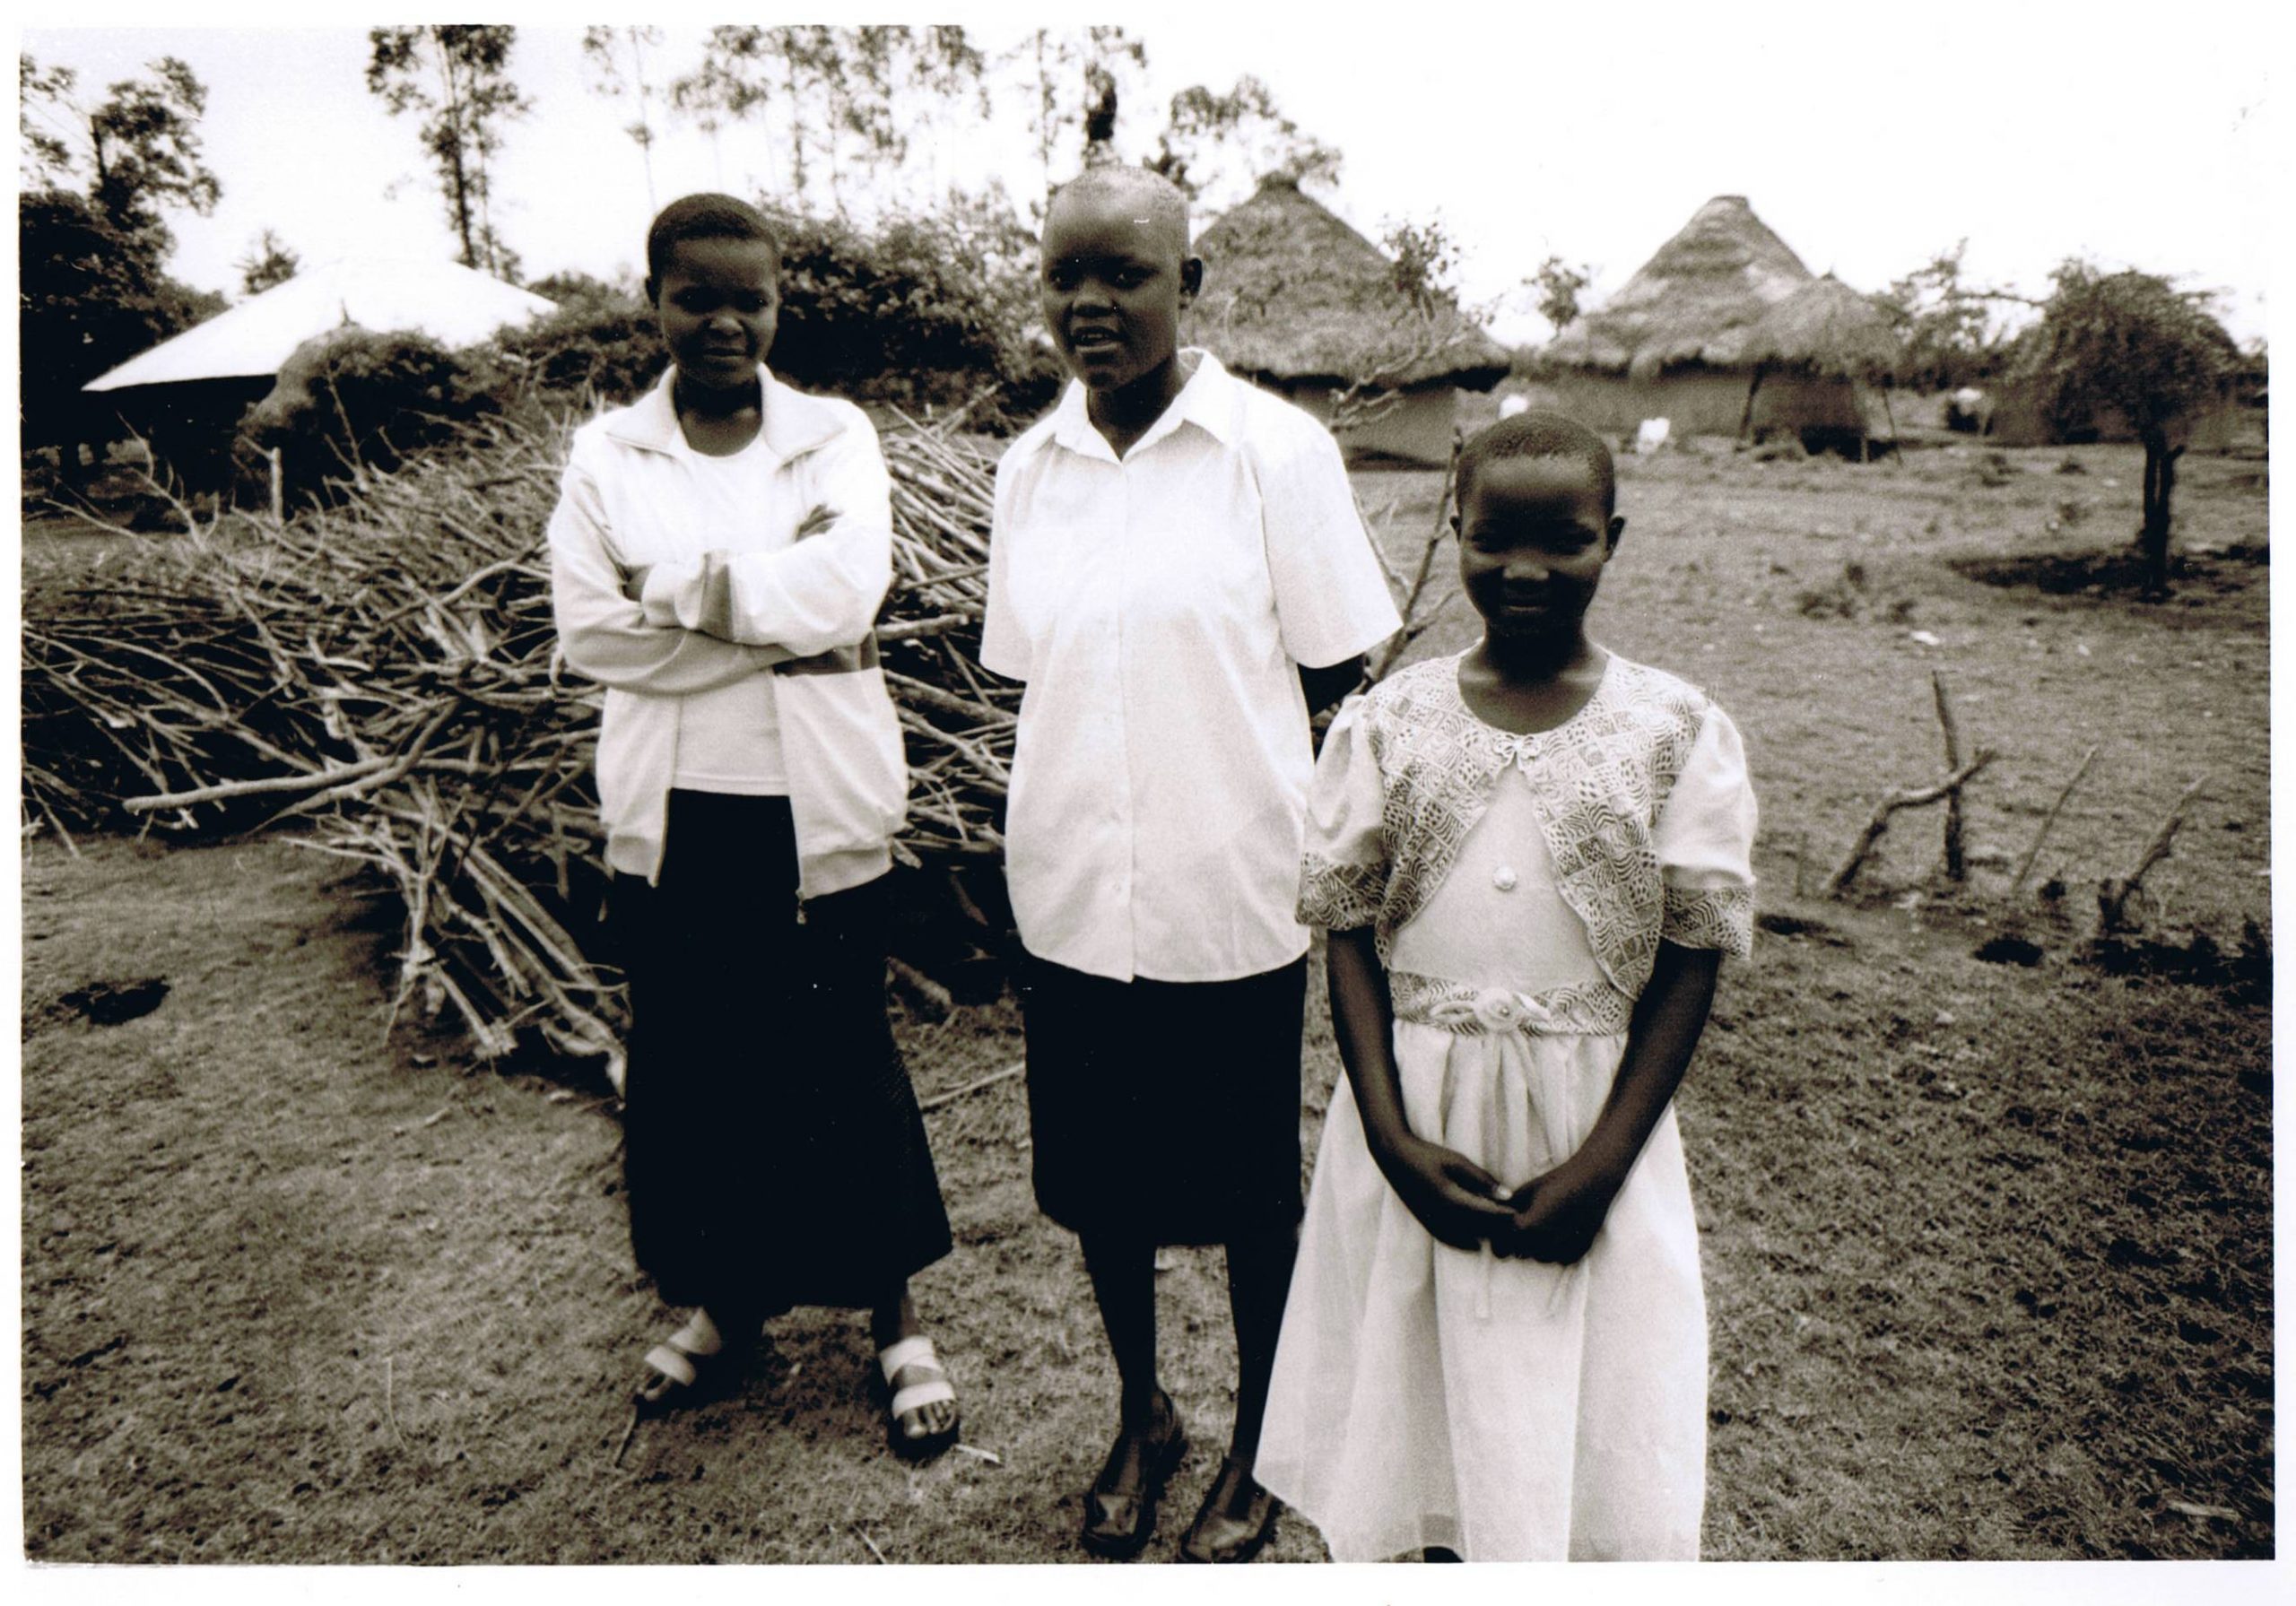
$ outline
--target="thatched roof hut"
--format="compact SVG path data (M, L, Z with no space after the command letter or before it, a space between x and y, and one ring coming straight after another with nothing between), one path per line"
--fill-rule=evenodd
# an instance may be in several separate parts
M1510 353L1452 306L1419 308L1394 284L1394 265L1380 249L1283 176L1271 176L1249 198L1203 228L1195 244L1205 265L1205 290L1183 321L1183 338L1211 351L1231 369L1328 418L1332 392L1368 382L1396 396L1368 426L1343 433L1350 450L1439 461L1448 456L1456 388L1489 389L1510 371Z
M1813 280L1796 254L1757 217L1744 195L1721 195L1709 201L1617 292L1561 330L1542 354L1547 362L1562 367L1654 379L1669 369L1698 365L1724 369L1739 365L1746 335L1768 310Z
M1868 382L1894 373L1898 343L1881 307L1830 275L1813 276L1797 255L1755 214L1744 195L1709 199L1617 292L1564 328L1541 354L1557 404L1598 429L1632 430L1643 418L1667 417L1677 433L1796 433L1808 444L1849 445L1895 434L1885 417L1868 419Z
M1744 334L1738 351L1738 364L1827 376L1874 379L1896 374L1901 350L1890 316L1877 302L1842 283L1830 273L1805 284L1770 308Z

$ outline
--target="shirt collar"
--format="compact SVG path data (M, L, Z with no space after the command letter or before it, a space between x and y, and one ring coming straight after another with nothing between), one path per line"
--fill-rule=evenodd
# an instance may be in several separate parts
M831 402L796 391L780 381L761 363L759 368L763 418L760 438L778 460L786 461L826 444L841 431L846 422ZM611 438L637 447L675 455L689 450L678 423L672 392L675 370L674 365L644 396L609 420L606 432Z
M1192 355L1197 360L1196 369L1175 399L1131 449L1135 454L1174 432L1184 424L1193 422L1224 444L1232 444L1241 432L1242 386L1210 352L1198 348L1183 348L1182 357ZM1114 461L1114 453L1090 419L1086 408L1087 393L1080 381L1070 380L1054 413L1051 439L1062 447L1084 455Z

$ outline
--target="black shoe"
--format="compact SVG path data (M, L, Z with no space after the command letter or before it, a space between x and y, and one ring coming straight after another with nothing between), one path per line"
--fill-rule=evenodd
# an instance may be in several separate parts
M1231 1457L1225 1460L1178 1551L1180 1561L1221 1564L1245 1563L1254 1558L1273 1533L1280 1503L1254 1480L1244 1465Z
M1123 1559L1137 1555L1153 1534L1158 1503L1165 1484L1185 1454L1187 1445L1179 1416L1170 1397L1159 1390L1152 1423L1145 1430L1123 1429L1115 1441L1103 1469L1086 1494L1082 1542L1090 1552L1109 1558Z

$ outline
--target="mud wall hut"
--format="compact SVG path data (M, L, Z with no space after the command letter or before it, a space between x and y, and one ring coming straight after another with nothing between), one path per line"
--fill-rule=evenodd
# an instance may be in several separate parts
M1195 245L1205 265L1205 289L1183 321L1183 339L1211 351L1233 370L1283 395L1328 422L1336 394L1358 386L1375 404L1364 421L1338 431L1351 459L1387 458L1438 464L1448 460L1458 389L1489 390L1509 373L1510 354L1452 305L1420 308L1396 285L1394 265L1385 253L1283 176L1264 178L1254 195L1205 226Z
M1744 195L1721 195L1709 201L1618 291L1565 327L1541 354L1543 399L1605 432L1631 432L1643 419L1667 417L1675 434L1803 435L1813 444L1842 444L1859 432L1884 438L1893 434L1874 384L1896 360L1886 319L1875 304L1829 276L1821 279L1756 215Z

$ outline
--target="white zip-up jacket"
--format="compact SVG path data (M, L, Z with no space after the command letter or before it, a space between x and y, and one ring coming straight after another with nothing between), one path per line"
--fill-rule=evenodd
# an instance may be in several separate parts
M576 430L549 532L554 617L567 664L605 688L596 765L609 864L616 871L657 879L685 696L772 672L800 864L801 898L863 884L890 869L891 839L905 820L907 773L898 718L878 665L873 625L891 581L890 481L872 424L850 402L800 394L760 368L763 395L761 442L780 462L771 482L774 505L756 522L787 535L771 549L728 551L692 514L693 467L683 447L667 376L637 404L604 413ZM816 507L839 516L826 529L797 541L797 527ZM629 574L649 570L638 602L623 595Z

